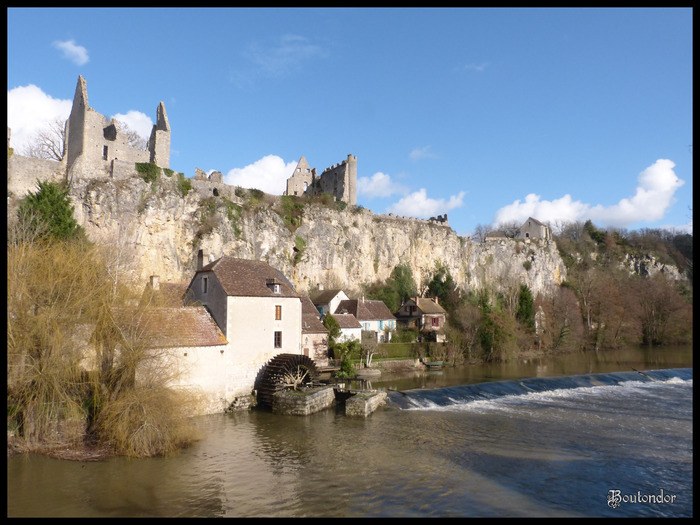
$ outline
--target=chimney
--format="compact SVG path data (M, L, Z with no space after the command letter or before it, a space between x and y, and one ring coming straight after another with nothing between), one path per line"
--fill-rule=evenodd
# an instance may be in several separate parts
M324 285L322 283L318 283L317 286L318 291L323 291L324 289Z
M150 285L152 290L158 290L159 288L159 276L157 275L154 275L150 276Z
M435 296L434 300L436 304L439 304L439 300L438 296Z
M202 270L202 269L204 265L204 255L203 250L199 249L197 256L197 263L196 270L198 271Z

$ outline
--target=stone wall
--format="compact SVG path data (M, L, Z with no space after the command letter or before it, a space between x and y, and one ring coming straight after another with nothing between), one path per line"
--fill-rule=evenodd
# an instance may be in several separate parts
M64 162L22 156L17 154L14 154L8 158L7 169L7 186L8 196L13 197L21 198L30 191L35 192L37 189L37 181L53 181L57 182L64 179L66 163Z
M273 400L273 413L280 414L305 416L330 408L335 403L335 393L333 387L320 387L297 390L285 390L275 393Z
M345 412L346 416L361 417L366 417L373 413L377 408L386 404L387 397L387 393L383 391L376 391L378 392L366 393L359 393L347 399L345 403Z

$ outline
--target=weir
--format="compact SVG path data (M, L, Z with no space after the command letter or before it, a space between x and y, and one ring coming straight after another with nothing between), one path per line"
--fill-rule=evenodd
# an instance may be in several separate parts
M401 409L409 409L463 405L475 401L484 401L493 400L507 396L515 396L536 393L600 386L612 386L631 381L645 382L666 381L676 378L683 380L693 380L693 368L650 370L641 372L637 370L609 373L600 373L564 376L539 377L456 386L425 390L389 391L387 401L390 406Z

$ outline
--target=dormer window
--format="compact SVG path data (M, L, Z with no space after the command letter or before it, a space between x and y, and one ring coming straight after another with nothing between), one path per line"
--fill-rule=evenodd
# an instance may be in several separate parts
M273 279L267 279L266 282L267 287L275 294L279 294L281 293L281 289L280 284L277 280L278 279L271 278Z

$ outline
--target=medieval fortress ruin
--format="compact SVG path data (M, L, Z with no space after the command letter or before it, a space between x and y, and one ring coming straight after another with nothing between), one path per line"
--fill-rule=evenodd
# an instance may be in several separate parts
M163 101L157 106L156 123L153 128L145 150L131 146L126 135L115 120L105 117L89 106L85 79L79 75L70 115L65 125L63 158L59 161L8 154L8 195L20 197L36 189L36 182L104 178L122 179L134 176L136 163L151 163L163 169L170 169L170 154L171 130ZM349 155L340 163L328 168L318 175L316 168L311 168L303 155L286 184L284 195L295 196L329 194L337 201L342 201L351 206L357 206L357 156ZM232 193L234 188L224 183L222 173L216 170L209 174L197 168L192 181L195 189L202 195L223 195ZM390 219L419 221L450 227L446 215L425 220L389 215L383 216ZM11 131L8 126L8 152L11 145Z

